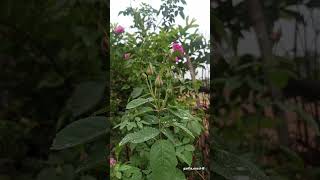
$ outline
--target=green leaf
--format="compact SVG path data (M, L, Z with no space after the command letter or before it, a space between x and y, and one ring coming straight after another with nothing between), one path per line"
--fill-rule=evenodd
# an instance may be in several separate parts
M185 20L185 16L183 11L179 11L179 13L183 20L184 18Z
M123 148L123 146L116 145L115 150L115 154L117 159L119 159L120 154Z
M195 24L191 25L189 25L189 28L195 28L200 26L196 24ZM198 47L199 47L199 46L198 45Z
M131 101L127 104L126 109L130 109L138 107L148 102L150 102L154 99L150 98L146 98L148 99L142 98L137 98L139 99L135 99Z
M145 117L144 115L142 119L151 124L158 124L158 118L156 116L152 115L145 115Z
M136 143L141 143L151 139L157 136L160 132L158 129L153 128L149 127L145 127L145 128L139 131L132 133L128 134L121 140L119 144L120 146L126 144L127 142Z
M140 122L136 122L137 126L141 129L143 128L143 124L139 121Z
M141 95L142 91L143 93L143 88L139 87L135 88L134 88L130 96L134 99Z
M114 129L120 127L118 128L122 129L126 126L128 125L128 120L126 120L118 124L114 127L112 128Z
M195 149L193 145L189 144L185 146L185 150L188 151L194 151Z
M228 152L218 148L215 145L214 148L211 154L213 155L213 160L211 164L211 170L229 180L234 180L236 176L243 175L245 172L246 176L248 176L250 180L269 180L269 178L256 166L250 162L240 157Z
M170 112L177 117L178 117L183 120L188 120L193 118L193 116L188 112L190 111L186 110L179 109L175 111L170 109L167 110Z
M154 110L150 107L141 107L143 108L137 110L139 111L135 114L134 113L134 117L139 116L146 113L151 112Z
M121 179L122 175L122 173L120 172L116 172L115 176L119 179Z
M202 126L198 121L194 120L190 122L189 122L187 126L190 130L195 136L199 136L201 134L202 130Z
M180 153L182 152L177 152L176 155L184 162L190 166L191 166L192 162L192 152L188 151L183 151L185 152Z
M174 180L186 180L186 178L184 174L180 169L176 169L176 174L175 172Z
M174 137L171 131L169 130L171 129L166 128L165 129L161 129L161 132L173 143L175 143Z
M71 111L74 117L77 117L89 111L97 105L102 100L103 100L105 88L106 88L106 83L102 81L88 81L90 82L85 82L78 85L72 95L69 99L66 105L66 109Z
M86 160L79 164L79 166L76 171L76 173L79 173L85 171L90 170L96 167L101 166L106 166L107 151L105 150L105 146L106 146L104 142L95 143L95 144L90 146L92 147L87 151L87 155L88 155Z
M195 138L191 131L187 129L184 125L176 122L172 123L177 127L179 127L181 129L190 136L190 137Z
M190 139L186 137L184 137L182 142L185 144L190 142Z
M122 86L121 90L125 90L130 88L130 86L126 84L123 86Z
M290 77L290 72L289 72L285 70L277 69L275 70L269 70L267 73L268 77L272 84L279 88L283 88L287 85L289 77Z
M102 135L106 134L108 126L108 124L106 120L106 117L96 116L92 116L94 117L89 117L75 121L67 126L59 132L57 134L53 142L51 149L55 150L59 150L76 146L77 145L86 143Z
M126 127L127 127L128 132L129 131L138 126L136 124L135 122L128 122Z
M176 153L179 152L177 153L182 153L185 149L184 150L184 146L179 146L177 147L176 148ZM180 143L179 145L181 145Z
M136 167L132 166L129 167L131 168L124 170L124 173L126 177L125 177L124 176L124 180L141 180L142 178L142 174L140 169ZM125 178L128 177L131 177L129 178Z
M125 165L121 165L119 168L119 171L124 171L128 170L132 168L132 166L127 165L123 164Z
M172 179L172 177L175 177L176 169L178 162L176 158L175 150L173 145L170 141L166 140L159 140L153 144L150 151L150 167L152 171L151 178L153 180L157 180Z

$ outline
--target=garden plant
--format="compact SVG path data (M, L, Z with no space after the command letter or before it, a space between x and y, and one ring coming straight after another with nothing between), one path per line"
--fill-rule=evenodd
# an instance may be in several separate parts
M202 120L206 115L203 110L195 110L197 97L193 96L187 98L187 94L197 94L202 81L194 79L185 79L185 73L190 70L189 65L195 68L204 63L208 63L208 42L197 31L193 31L197 26L194 19L185 18L183 10L184 1L164 1L159 11L144 3L138 8L129 7L118 14L133 16L134 24L131 28L135 30L131 33L118 24L112 25L110 29L111 57L111 82L113 86L111 92L111 104L114 112L111 116L113 127L111 136L113 147L110 159L111 179L134 179L138 180L147 179L157 180L170 179L185 179L190 174L183 171L183 167L203 166L201 154L201 149L196 149L196 142L204 131ZM179 15L185 20L185 26L175 25L175 18ZM159 24L155 17L160 14L164 15ZM199 178L205 178L199 173Z

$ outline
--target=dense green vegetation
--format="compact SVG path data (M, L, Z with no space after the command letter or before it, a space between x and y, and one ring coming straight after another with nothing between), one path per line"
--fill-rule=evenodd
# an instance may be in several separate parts
M215 71L212 84L214 93L212 109L214 129L210 129L212 133L211 154L212 158L211 165L214 179L232 179L236 176L244 176L253 179L291 180L306 179L319 179L319 155L318 141L320 124L318 106L319 88L319 51L317 39L319 34L316 12L319 7L318 1L310 1L306 2L286 0L269 1L249 0L236 2L228 1L214 1L211 11L213 22L213 66ZM247 36L247 32L253 32L255 41L249 41L241 47L238 43ZM258 53L253 52L250 48L259 49ZM244 48L248 48L245 54L241 52ZM315 44L314 48L310 48L310 43ZM260 170L253 167L253 162ZM283 23L292 23L293 26Z
M46 179L50 180L73 179L103 179L106 175L106 137L101 135L105 133L107 123L104 112L95 112L101 109L105 109L106 65L106 58L103 53L101 45L107 25L105 18L107 17L107 5L105 1L88 1L84 0L68 1L19 1L5 0L0 2L0 52L1 86L0 91L1 95L0 110L0 179L7 180L35 179L40 180ZM84 144L95 137L101 140L86 146ZM101 134L96 134L95 125L100 129ZM62 131L56 136L57 132L66 127L70 130ZM77 137L64 139L71 134ZM79 122L71 126L67 126L71 122ZM97 160L100 164L104 162L104 166L97 166ZM91 132L98 136L93 137Z
M101 0L38 1L32 0L22 3L16 0L2 0L0 7L0 180L88 180L123 179L132 180L153 179L202 179L233 180L240 176L248 177L253 180L316 180L320 178L319 129L320 123L318 105L320 86L319 51L317 39L320 33L317 20L318 1L272 0L268 1L250 0L236 2L215 0L211 2L212 38L210 42L197 32L198 25L184 10L185 0L163 0L160 9L154 9L146 3L137 8L128 7L119 14L133 17L133 33L121 28L121 24L110 24L106 21L108 4ZM195 69L211 62L213 71L210 84L211 96L210 112L199 102L200 92L205 89L203 81L195 79ZM255 35L260 55L240 52L239 43L249 30ZM293 34L293 49L282 49L281 43L287 34ZM293 32L278 25L279 20L288 20L294 24ZM205 167L205 171L183 171L183 167ZM176 17L183 17L185 25L176 25ZM189 70L192 79L183 78ZM209 58L209 46L212 50ZM313 33L313 38L306 38ZM308 44L314 44L311 49Z
M202 108L195 111L196 97L186 98L187 94L197 94L202 81L195 79L194 69L209 62L209 45L206 39L195 31L191 31L198 27L194 19L189 18L187 12L183 12L185 1L177 1L165 0L158 11L147 4L143 4L138 8L129 7L118 14L133 16L134 25L130 28L137 30L130 33L119 24L111 25L110 33L111 59L111 84L115 84L111 90L111 121L114 130L111 134L111 143L114 147L110 156L111 174L111 179L141 180L146 179L160 180L165 179L179 179L208 177L208 172L204 171L199 175L194 172L183 171L183 167L202 167L205 157L201 154L202 150L198 145L199 137L205 131L202 122L206 115ZM181 16L185 21L185 25L175 25L176 16ZM185 73L191 69L192 79L184 79ZM161 14L160 18L154 18ZM160 23L156 21L161 19Z

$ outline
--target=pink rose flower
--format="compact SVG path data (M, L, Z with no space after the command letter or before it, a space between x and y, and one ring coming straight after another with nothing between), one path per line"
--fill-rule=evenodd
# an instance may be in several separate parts
M182 46L183 45L181 45L178 43L174 42L172 46L173 51L176 52L176 51L180 52L181 56L182 55L184 54L184 50Z
M131 54L129 53L125 53L124 55L124 59L127 60L129 59Z
M124 27L123 27L120 25L118 26L114 29L114 31L117 35L118 34L124 33Z
M110 158L110 162L109 162L111 167L115 166L116 162L117 161L113 158Z

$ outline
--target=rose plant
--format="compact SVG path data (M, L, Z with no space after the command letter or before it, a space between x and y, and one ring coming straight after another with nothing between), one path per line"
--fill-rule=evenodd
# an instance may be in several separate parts
M195 143L203 130L201 115L193 112L193 106L184 101L179 101L178 97L183 96L190 91L194 92L198 89L195 85L187 88L189 82L183 78L187 68L183 60L197 51L201 51L202 45L206 50L207 44L198 33L189 34L190 29L195 28L194 21L189 22L187 17L186 27L167 25L156 27L156 22L144 20L152 18L153 13L159 14L159 11L153 11L147 4L138 9L129 8L122 13L126 15L132 15L135 23L132 27L136 32L122 32L121 36L115 31L111 31L122 25L111 25L110 40L112 49L111 54L111 78L113 86L110 93L114 95L113 100L121 99L116 108L121 111L113 114L114 131L110 132L115 145L112 156L117 163L111 166L111 179L135 179L139 180L146 179L158 180L169 179L186 179L186 174L182 171L183 167L192 166L196 163L200 166L201 162L195 162L194 158L196 150ZM201 41L199 46L193 46L195 36ZM198 55L199 59L208 57L203 54ZM182 9L178 7L177 12Z
M184 166L202 166L200 157L194 153L197 152L196 141L203 128L201 124L201 115L191 111L195 102L194 98L187 99L179 98L190 92L195 92L199 83L193 83L183 77L188 68L185 62L187 57L193 58L191 62L195 68L208 60L208 44L200 34L191 31L197 27L192 19L186 18L186 26L173 26L177 14L184 17L182 5L186 2L166 0L158 11L145 4L138 9L128 8L121 14L132 15L134 24L131 28L121 24L111 25L109 32L102 42L103 47L111 48L110 57L110 82L112 86L108 86L105 78L100 76L105 74L98 71L89 72L82 70L78 72L80 79L85 81L73 86L73 91L61 112L61 116L57 121L57 133L51 145L52 154L48 157L52 162L49 169L45 169L40 174L40 179L57 170L60 178L64 172L77 178L88 174L92 175L102 171L104 176L100 175L98 179L103 179L111 174L111 179L178 179L184 179L189 174L181 172ZM108 88L111 89L110 102L105 103L105 95ZM99 36L94 34L92 42L100 42ZM88 32L77 29L78 33L87 36ZM110 132L112 136L111 140L104 137ZM155 22L155 17L162 17L160 22ZM110 112L111 117L105 117L106 110ZM85 48L91 47L86 38L81 38L89 45ZM110 131L110 124L117 127L112 131ZM112 149L112 153L108 156L108 148ZM111 173L107 172L107 166L111 167ZM85 73L89 74L85 78L80 75ZM163 159L159 158L160 154L164 154Z

